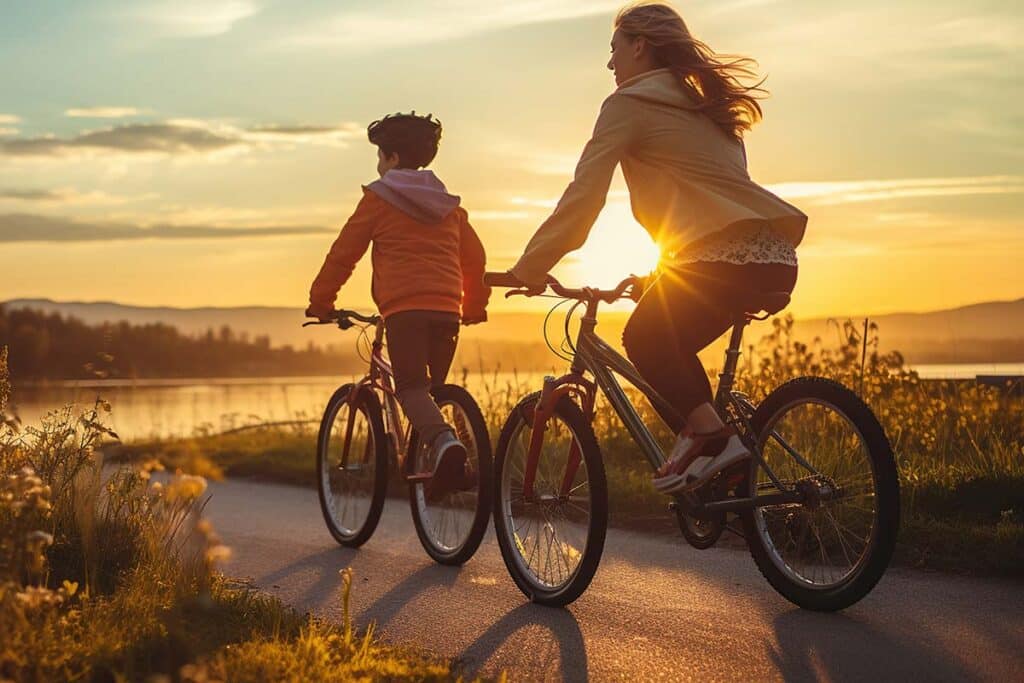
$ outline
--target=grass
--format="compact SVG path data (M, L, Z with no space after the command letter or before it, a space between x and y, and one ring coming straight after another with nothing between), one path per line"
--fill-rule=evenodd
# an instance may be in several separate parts
M413 650L384 645L369 628L359 633L349 619L348 600L353 576L348 568L340 572L339 585L344 617L342 624L330 624L291 610L275 599L227 581L215 568L229 553L201 512L206 480L196 474L152 477L163 466L151 460L113 472L101 469L97 451L112 434L102 423L109 406L101 402L81 412L68 408L50 414L40 426L24 427L4 412L9 394L5 353L0 349L0 564L0 681L66 681L316 681L387 680L447 681L461 678L448 662ZM210 476L218 473L207 460L186 449L177 455L183 463Z
M877 327L862 328L849 322L836 326L834 341L799 342L792 337L792 318L775 319L773 332L745 350L738 386L758 401L789 378L808 374L830 377L855 390L875 411L893 445L900 474L903 515L897 561L914 566L1020 575L1024 572L1024 397L997 388L957 381L924 381L906 367L899 353L880 354ZM180 441L138 443L117 447L115 456L128 461L156 457L187 470L208 461L229 476L245 476L301 485L314 484L315 424L281 429L252 429L220 435L207 434ZM672 529L664 498L650 487L650 470L611 408L599 399L594 425L605 458L613 523ZM500 382L496 376L476 395L495 437L511 406L535 387L512 381ZM664 446L673 439L644 400L634 393L639 411Z

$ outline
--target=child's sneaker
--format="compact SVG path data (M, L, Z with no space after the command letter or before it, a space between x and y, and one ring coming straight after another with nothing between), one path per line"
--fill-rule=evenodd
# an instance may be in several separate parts
M436 437L432 445L428 460L432 464L431 471L432 475L425 486L425 493L427 500L433 502L439 500L450 493L463 487L466 480L466 474L467 452L464 446L450 430L445 430Z

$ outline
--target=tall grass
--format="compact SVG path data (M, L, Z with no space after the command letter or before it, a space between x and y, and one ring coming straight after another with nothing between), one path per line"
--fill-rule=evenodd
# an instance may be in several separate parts
M0 524L0 681L80 680L285 681L377 679L404 680L451 680L450 664L410 651L383 646L369 631L358 635L347 615L350 572L343 577L344 624L333 626L293 612L276 600L233 585L216 572L216 565L230 554L202 514L206 479L193 473L154 477L164 467L156 460L113 471L102 468L98 448L113 435L102 421L110 407L100 401L84 411L67 408L50 413L38 427L24 428L6 412L9 393L4 349L0 349ZM201 456L193 456L185 464L208 468Z
M902 556L905 561L932 566L982 568L1021 573L1024 562L1024 399L1017 393L968 381L923 380L907 366L899 352L881 353L877 325L837 321L829 338L804 342L794 337L792 317L774 318L771 332L745 349L736 385L758 402L785 381L803 375L829 376L857 392L874 410L894 447L900 474L903 511ZM206 455L229 475L255 476L292 483L311 484L315 477L315 425L280 429L255 429L223 435L209 434L183 442L138 444L122 450L122 457L162 457L180 465L189 453ZM599 396L594 423L607 468L612 518L621 522L668 518L665 498L652 489L650 467L610 406ZM452 380L480 388L475 393L494 439L511 409L527 393L541 389L524 374L491 372L471 379L466 371ZM658 441L666 448L674 438L639 392L627 389ZM708 368L714 383L718 369Z

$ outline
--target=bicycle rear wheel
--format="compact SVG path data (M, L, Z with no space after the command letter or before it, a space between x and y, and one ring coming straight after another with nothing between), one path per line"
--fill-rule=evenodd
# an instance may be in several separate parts
M599 447L590 424L578 406L568 398L561 398L546 426L531 496L524 495L526 464L533 428L532 416L541 394L537 392L523 399L511 412L501 432L495 456L495 499L494 522L501 552L508 571L519 589L535 603L561 607L577 599L589 585L598 567L606 534L608 510L606 479Z
M372 390L363 387L353 401L349 399L358 385L348 384L338 389L330 399L321 422L317 444L317 465L318 491L322 512L329 531L338 543L348 547L358 547L369 539L379 522L386 494L387 478L387 450L380 404Z
M805 376L788 382L771 393L755 412L750 422L765 462L787 489L794 488L804 494L804 503L759 507L742 515L749 550L763 575L779 593L800 607L829 612L848 607L867 595L885 572L894 551L900 516L898 475L891 447L883 430L871 410L852 391L831 380ZM756 459L745 484L748 495L769 494L779 490Z
M492 490L492 454L486 423L478 406L470 394L462 387L446 384L432 390L432 394L447 423L452 426L467 452L466 470L468 479L466 487L452 492L435 501L427 500L423 482L409 484L409 497L413 520L420 541L427 553L438 563L450 565L461 565L473 556L485 535L491 510ZM414 432L409 445L409 455L406 459L408 474L426 470L426 450L419 447L418 437Z

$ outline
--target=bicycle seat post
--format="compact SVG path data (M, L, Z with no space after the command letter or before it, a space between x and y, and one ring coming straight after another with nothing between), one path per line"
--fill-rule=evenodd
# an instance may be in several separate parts
M731 392L735 379L736 371L741 350L743 331L749 322L745 315L736 317L731 333L728 347L725 352L725 359L722 372L718 375L720 380L717 393L720 400Z

